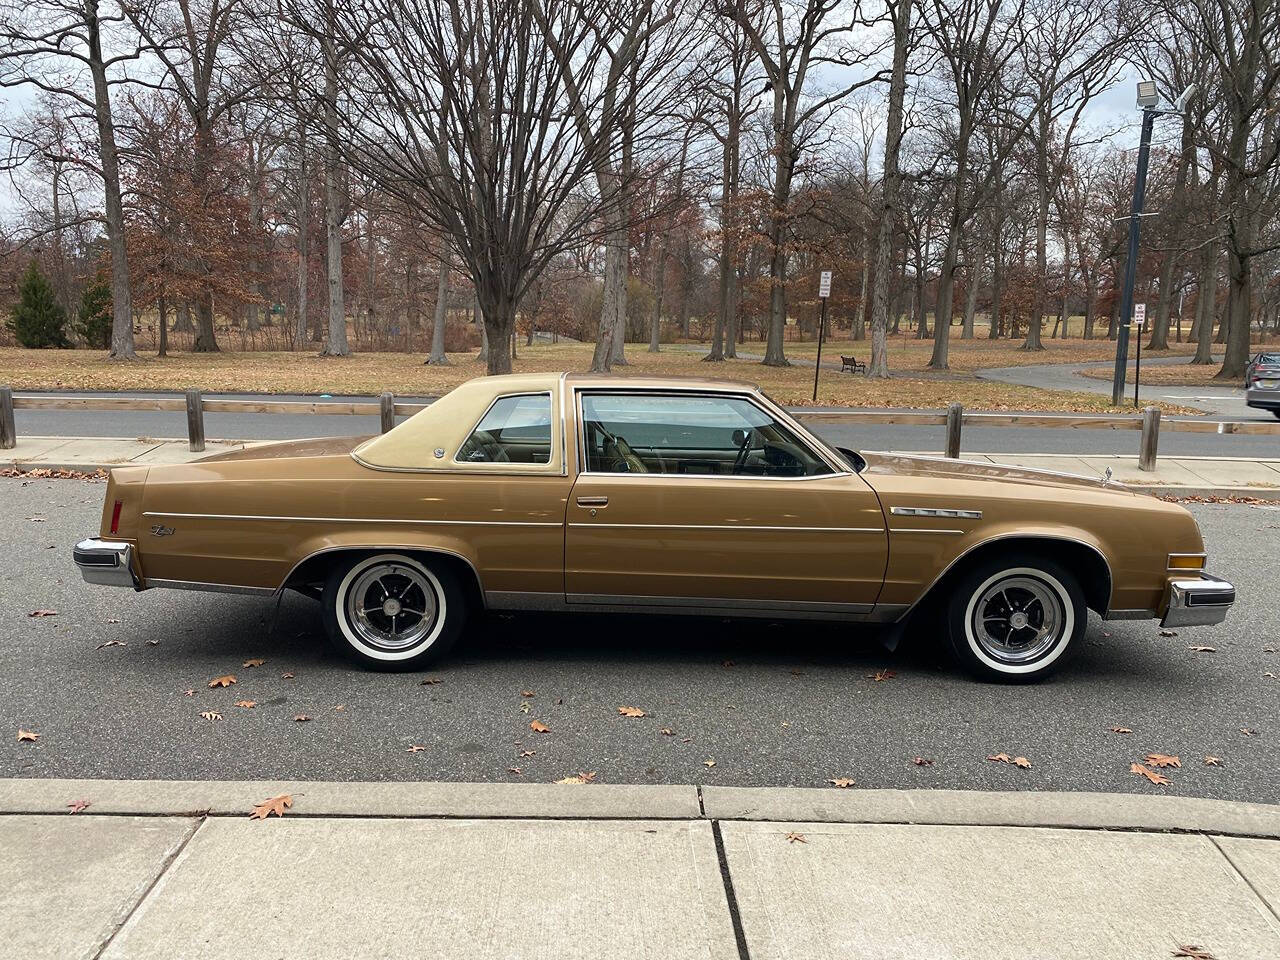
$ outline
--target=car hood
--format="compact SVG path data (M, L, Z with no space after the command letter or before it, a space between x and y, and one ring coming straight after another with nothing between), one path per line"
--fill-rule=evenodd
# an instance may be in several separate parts
M330 456L350 453L355 447L369 439L368 435L349 437L315 438L260 444L202 458L201 462L240 460L256 460L282 458L304 458Z
M874 487L876 475L900 475L945 478L984 479L1023 483L1049 487L1083 487L1120 492L1128 492L1122 484L1079 475L983 462L916 456L866 453L861 455L868 462L863 474Z

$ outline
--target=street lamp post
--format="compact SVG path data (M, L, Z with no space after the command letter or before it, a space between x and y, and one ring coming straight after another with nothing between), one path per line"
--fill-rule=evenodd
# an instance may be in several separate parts
M1186 103L1194 93L1194 86L1187 88L1179 97L1172 110L1158 110L1159 96L1155 81L1139 81L1137 101L1143 112L1143 118L1134 189L1129 220L1129 234L1126 270L1118 321L1116 355L1114 371L1112 404L1117 407L1123 403L1130 330L1133 309L1135 281L1151 139L1155 118L1160 115L1179 115L1183 113Z

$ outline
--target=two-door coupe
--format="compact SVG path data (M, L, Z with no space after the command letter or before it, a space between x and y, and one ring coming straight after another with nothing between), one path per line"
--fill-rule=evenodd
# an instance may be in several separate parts
M1111 619L1149 619L1178 627L1221 622L1234 600L1233 586L1204 572L1204 541L1186 509L1097 479L939 458L862 454L829 446L751 385L724 381L539 374L472 379L385 434L368 439L306 440L258 446L181 465L115 468L108 483L99 536L75 545L74 559L90 583L275 594L289 587L320 599L329 639L360 663L382 669L416 668L443 655L460 638L469 615L484 610L624 611L934 624L962 665L981 678L1034 679L1059 666L1083 637L1089 608Z

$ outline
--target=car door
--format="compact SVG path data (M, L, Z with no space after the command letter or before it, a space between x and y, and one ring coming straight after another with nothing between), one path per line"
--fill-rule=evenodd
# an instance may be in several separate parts
M870 612L883 583L888 539L877 496L857 474L831 461L752 395L581 388L576 395L579 471L567 508L565 543L566 597L569 603L719 608L729 612L757 609L799 613L856 615Z

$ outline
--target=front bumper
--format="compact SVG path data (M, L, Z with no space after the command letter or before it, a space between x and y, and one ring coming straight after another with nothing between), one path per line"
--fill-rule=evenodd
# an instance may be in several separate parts
M112 586L141 589L140 583L133 569L132 561L133 545L126 542L104 540L96 538L88 538L77 543L73 549L73 557L85 582Z
M1169 581L1166 590L1165 614L1160 624L1164 627L1179 627L1217 624L1223 621L1235 600L1235 588L1229 582L1202 572L1198 578L1180 578Z
M1271 410L1280 409L1280 389L1274 388L1269 389L1256 387L1246 389L1246 405L1252 408Z

